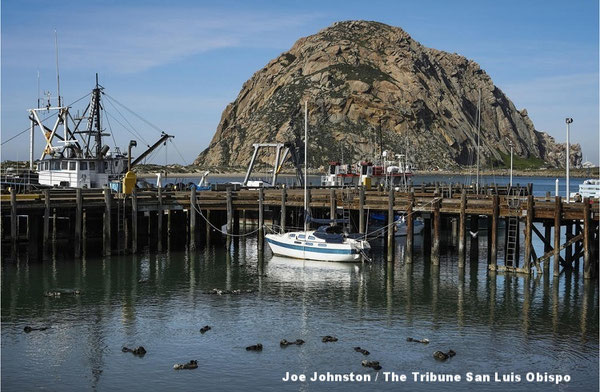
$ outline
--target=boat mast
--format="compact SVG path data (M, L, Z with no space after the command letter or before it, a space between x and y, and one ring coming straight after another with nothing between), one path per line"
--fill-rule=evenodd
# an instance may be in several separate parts
M305 101L305 136L304 157L305 161L304 184L304 223L305 239L306 237L306 233L308 230L308 219L307 213L308 215L307 194L307 180L308 158L307 148L308 144L308 119L307 115L308 111L307 106L307 101Z
M96 85L93 91L94 99L93 98L94 106L93 111L95 118L96 127L95 138L96 147L95 158L101 158L102 140L101 138L102 136L100 120L100 89L98 81L98 75L96 72Z
M56 63L57 84L58 105L58 107L61 107L60 85L59 72L58 48L58 45L57 32L55 28L55 43Z
M479 188L480 165L480 121L481 99L481 89L479 89L478 107L477 128L477 165L476 184L476 188L478 194Z

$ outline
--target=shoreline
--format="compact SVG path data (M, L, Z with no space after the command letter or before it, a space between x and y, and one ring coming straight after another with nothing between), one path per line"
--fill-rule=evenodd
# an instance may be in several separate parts
M565 178L565 169L549 169L547 170L536 170L532 171L526 170L513 170L513 177L534 177ZM458 170L454 171L448 170L441 170L433 171L417 170L413 173L417 176L476 176L475 171L467 170ZM599 169L597 167L586 169L571 169L570 178L600 178ZM205 171L196 171L194 172L176 172L163 174L163 178L197 178L202 176ZM245 177L246 171L233 171L229 172L210 173L207 178ZM510 172L506 168L499 170L486 170L480 171L480 176L491 176L510 177ZM145 179L152 178L156 178L156 172L143 172L137 174L137 177ZM296 173L280 173L279 177L294 177ZM322 175L325 173L319 172L309 172L309 175Z

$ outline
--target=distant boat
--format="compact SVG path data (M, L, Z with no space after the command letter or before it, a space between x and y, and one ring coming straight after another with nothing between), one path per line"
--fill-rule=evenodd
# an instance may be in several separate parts
M361 256L371 249L367 239L351 238L343 234L340 226L322 226L315 230L308 230L311 220L308 214L307 197L307 167L308 157L307 153L308 139L308 128L307 105L305 111L305 147L304 194L304 208L305 216L304 231L275 234L268 234L264 237L275 255L307 260L346 262L352 262L361 260Z
M403 236L407 236L407 226L406 219L403 215L399 221L396 225L396 230L395 235L396 237ZM424 228L424 223L421 218L417 218L413 220L413 234L420 235Z
M596 179L587 179L583 183L579 185L579 192L571 193L571 197L576 200L578 197L583 198L587 197L590 198L600 198L600 180Z

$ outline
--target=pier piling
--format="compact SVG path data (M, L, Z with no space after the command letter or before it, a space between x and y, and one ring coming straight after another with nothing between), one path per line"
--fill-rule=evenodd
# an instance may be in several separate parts
M75 222L75 226L74 249L75 257L78 258L81 256L81 244L82 236L83 202L82 191L79 187L76 191L76 201Z
M409 194L407 211L406 218L406 239L405 262L409 264L413 262L414 234L414 218L413 214L414 202L414 189Z
M441 218L440 209L440 199L436 199L433 204L433 240L431 258L433 265L439 265L440 247Z
M588 198L584 198L583 202L584 204L583 227L583 238L584 260L584 279L589 279L592 277L591 260L591 236L590 207Z
M560 257L560 231L562 210L561 197L556 195L555 199L554 220L554 255L553 274L555 277L559 277Z
M459 267L464 267L465 261L465 250L466 218L466 192L463 188L461 195L459 218L458 241L458 261Z
M284 185L281 189L281 206L280 227L280 232L284 234L286 227L286 218L287 210L286 212L287 194L286 188Z
M394 242L395 234L394 211L394 190L392 186L390 186L388 198L388 216L387 239L387 262L389 263L393 261Z
M197 204L196 187L192 185L190 193L190 220L189 218L190 224L190 232L189 247L191 251L196 250L197 246L196 240L197 238L197 233L196 229L197 221Z

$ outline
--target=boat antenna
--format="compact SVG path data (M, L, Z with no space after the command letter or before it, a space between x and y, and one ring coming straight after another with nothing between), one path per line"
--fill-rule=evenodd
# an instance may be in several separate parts
M58 105L60 108L61 106L60 85L59 71L58 44L57 31L56 29L54 30L55 34L55 43L56 63L57 84Z
M477 163L476 182L476 186L477 194L479 191L479 187L480 165L480 125L481 117L480 113L481 109L481 89L479 89L478 105L477 130Z
M37 94L38 98L37 99L37 107L39 110L40 106L40 74L39 69L38 67L37 74Z
M307 181L308 159L308 148L307 150L308 142L308 114L307 101L305 101L305 139L304 154L305 162L304 185L304 223L305 239L306 237L306 233L308 229L308 216L307 193Z

